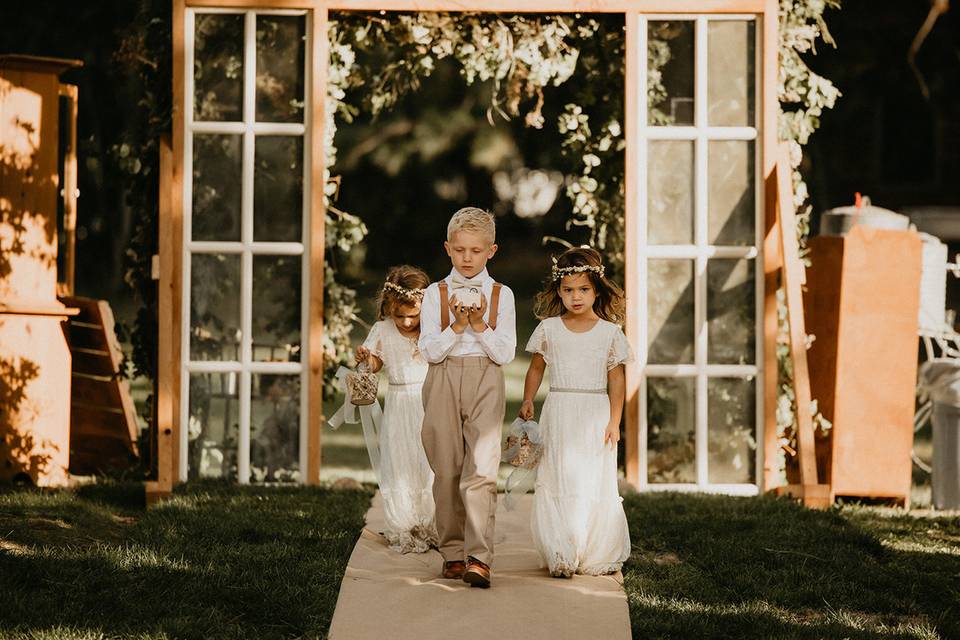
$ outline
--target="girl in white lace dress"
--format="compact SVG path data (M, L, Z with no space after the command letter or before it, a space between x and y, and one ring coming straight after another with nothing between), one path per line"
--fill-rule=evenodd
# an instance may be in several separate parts
M430 282L425 273L419 269L405 265L391 268L377 302L377 321L362 345L357 347L355 355L358 362L365 360L372 371L385 370L389 380L389 386L385 396L380 436L381 465L380 491L383 498L386 526L384 534L390 546L400 553L425 552L436 544L437 537L434 519L433 476L421 444L421 428L424 413L421 398L421 389L428 366L418 351L420 307L424 290Z
M524 385L524 400L518 415L527 420L534 418L533 399L548 367L551 387L541 410L540 424L543 436L543 456L538 466L531 526L535 546L552 577L572 577L574 573L596 575L617 572L629 556L631 547L627 523L617 484L617 444L620 438L620 421L625 393L624 363L633 360L630 348L618 324L623 319L624 295L618 286L605 277L599 253L589 248L570 249L557 259L546 288L537 296L536 313L541 320L526 347L533 354Z

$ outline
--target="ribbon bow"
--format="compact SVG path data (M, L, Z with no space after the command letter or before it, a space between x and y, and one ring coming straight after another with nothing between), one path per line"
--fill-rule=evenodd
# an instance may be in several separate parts
M469 288L473 287L477 288L481 288L483 283L483 279L475 277L473 278L463 278L458 272L454 272L452 279L453 289L464 288Z
M373 471L379 486L380 480L380 464L379 435L382 419L382 410L378 400L374 400L373 404L360 406L354 405L351 401L346 379L351 370L341 366L335 375L345 399L343 404L328 421L332 429L337 430L343 423L356 424L358 420L357 414L359 409L359 420Z

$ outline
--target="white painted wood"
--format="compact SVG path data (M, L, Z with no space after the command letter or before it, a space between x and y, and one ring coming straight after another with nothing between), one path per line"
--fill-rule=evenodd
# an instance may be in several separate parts
M185 10L185 123L184 177L183 298L181 344L182 363L180 412L181 436L179 480L186 481L188 474L189 379L190 373L237 372L239 381L238 414L239 423L237 481L243 485L250 481L251 400L252 376L259 373L301 375L300 420L300 468L302 474L306 464L307 367L302 364L307 358L308 339L309 257L305 247L310 227L310 150L305 138L310 132L309 108L304 110L304 123L256 122L256 17L265 15L308 16L308 12L301 10L280 10L205 8ZM195 51L194 21L201 12L244 15L243 119L239 122L198 122L193 119L193 74ZM231 254L240 256L240 360L223 362L191 361L189 350L190 313L190 263L193 254ZM194 134L230 134L243 136L240 184L241 192L241 241L191 241L192 203L192 149ZM256 138L266 134L304 137L304 189L302 219L303 234L300 242L263 242L254 240L254 173ZM253 258L260 255L281 256L301 256L301 362L258 362L253 360L252 325ZM310 69L305 56L304 65L306 86L309 93ZM306 55L312 50L308 19Z

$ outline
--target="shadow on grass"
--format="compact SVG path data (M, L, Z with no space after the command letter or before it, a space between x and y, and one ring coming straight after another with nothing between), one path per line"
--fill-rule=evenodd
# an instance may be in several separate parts
M634 638L960 638L958 597L960 556L948 549L907 542L932 521L915 519L908 532L892 535L878 524L887 518L855 507L823 512L808 510L782 499L669 494L647 494L628 497L625 502L634 548L624 572ZM960 535L960 523L953 519L948 537Z
M300 487L238 487L221 483L180 487L172 499L134 518L119 516L107 505L66 493L0 496L0 592L6 595L0 610L0 636L70 638L101 633L110 637L256 638L323 637L327 633L346 563L363 524L371 493ZM16 525L26 517L51 520L65 533L55 538L39 535L33 527Z

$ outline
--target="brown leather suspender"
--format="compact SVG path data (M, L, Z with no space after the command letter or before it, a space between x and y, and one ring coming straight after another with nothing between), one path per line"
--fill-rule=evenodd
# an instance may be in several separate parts
M448 284L444 281L439 281L440 301L440 317L441 331L445 330L450 324L449 314L450 315L448 292Z
M438 283L440 294L440 318L441 330L445 330L450 324L450 312L449 308L448 285L444 280ZM502 283L494 282L490 301L488 307L490 321L487 323L490 328L496 330L497 322L500 292L502 287Z
M495 330L497 325L498 310L500 291L502 286L500 283L494 282L492 290L491 298L489 302L489 312L488 316L490 320L489 324L490 328Z

